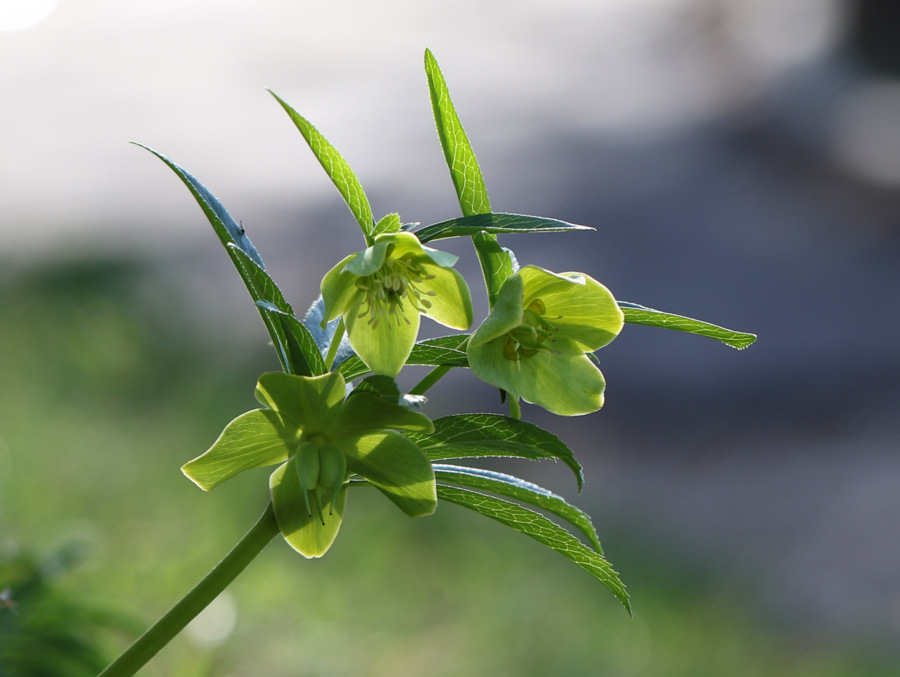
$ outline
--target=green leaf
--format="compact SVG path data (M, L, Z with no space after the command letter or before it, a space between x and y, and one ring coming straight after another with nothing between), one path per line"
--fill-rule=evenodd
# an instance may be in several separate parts
M375 223L370 205L360 182L347 163L332 145L320 134L316 128L273 92L269 91L287 113L306 141L316 157L342 196L361 228L366 240L370 245L375 233Z
M376 223L373 230L373 234L376 235L384 233L394 233L402 231L402 224L399 215L396 213L391 213L386 215Z
M422 243L445 238L474 235L482 231L495 234L514 233L543 233L579 230L594 230L594 228L549 218L520 214L491 212L466 216L429 225L414 231Z
M286 461L291 450L285 438L285 433L277 414L268 410L257 409L242 414L229 423L209 450L182 466L182 472L201 488L207 491L237 474L246 470Z
M551 459L563 461L574 473L580 490L583 483L583 472L581 466L570 449L555 435L535 425L518 419L492 414L459 414L436 419L434 423L435 431L430 434L408 432L404 434L417 443L429 460L436 461L448 459L486 457L518 457L532 460Z
M259 311L264 323L269 331L283 368L289 373L306 376L317 376L326 371L323 359L313 338L307 329L293 314L292 308L285 300L280 290L265 270L261 268L241 250L232 244L227 244L226 250L244 282Z
M483 469L443 464L433 464L436 480L442 484L457 484L523 501L552 513L566 520L581 531L587 538L598 553L603 554L600 542L589 515L568 503L565 499L537 485L507 474Z
M468 367L468 362L466 353L458 348L463 345L469 334L461 334L437 339L425 340L414 345L406 364L415 365L445 366L454 367ZM371 371L358 356L352 355L340 363L337 370L349 381Z
M729 346L740 350L752 344L758 338L755 334L736 331L698 320L657 310L633 303L619 301L618 304L624 313L626 323L658 327L695 334L717 340Z
M447 86L436 60L429 49L425 51L425 67L437 130L446 161L456 190L461 208L465 216L490 212L490 205L483 177L476 158L451 100Z
M203 211L223 245L233 244L260 267L264 271L265 267L259 254L247 236L243 227L233 219L218 199L213 196L203 185L189 173L166 157L154 150L144 145L135 143L139 147L143 148L156 156L174 171L187 187Z
M448 88L436 60L429 49L425 52L425 65L434 116L438 135L457 194L459 203L464 216L491 213L491 208L484 180L475 155L450 97ZM486 232L477 232L472 239L483 271L489 303L493 304L496 294L505 279L514 272L514 262L510 253L499 245L495 236Z
M439 484L437 488L438 498L462 506L499 522L529 536L576 563L590 573L608 588L631 614L631 608L628 595L618 575L605 558L585 545L569 532L539 513L506 500L486 495L466 489Z

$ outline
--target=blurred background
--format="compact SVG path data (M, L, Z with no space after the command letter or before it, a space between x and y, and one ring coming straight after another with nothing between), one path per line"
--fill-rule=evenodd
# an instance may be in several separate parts
M263 87L270 87L318 126L356 170L376 211L427 224L459 215L435 132L422 64L425 46L436 54L484 172L495 210L550 216L596 227L596 232L504 240L523 264L586 272L604 282L618 298L760 334L759 342L741 353L704 339L633 325L599 355L608 382L607 406L593 416L558 420L526 405L523 415L563 436L587 468L583 493L559 466L500 465L562 493L591 513L609 556L633 594L633 621L588 574L524 537L448 504L427 520L408 520L378 496L356 491L337 544L322 561L304 561L277 539L200 620L145 669L146 676L353 675L896 675L900 664L900 454L900 347L900 9L890 0L577 0L500 2L159 0L149 3L5 0L0 15L0 592L0 675L91 675L182 595L252 524L267 501L267 472L247 473L206 496L181 476L178 467L207 448L228 420L252 406L256 375L278 366L258 316L202 214L176 177L132 140L162 151L198 177L241 220L288 299L300 310L314 300L321 275L362 243L352 217L292 125ZM441 381L426 412L502 411L494 390L461 372ZM458 242L462 271L478 274L468 243Z

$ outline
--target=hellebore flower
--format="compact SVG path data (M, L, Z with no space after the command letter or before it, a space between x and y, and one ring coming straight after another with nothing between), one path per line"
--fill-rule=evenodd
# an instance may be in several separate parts
M469 365L479 378L506 391L512 396L540 406L559 415L579 415L596 411L603 406L605 382L603 375L587 354L611 342L622 329L624 318L612 294L601 284L589 276L577 273L556 274L534 266L526 266L506 280L499 291L497 300L488 317L469 339L467 350Z
M353 392L347 397L345 380L338 372L310 378L281 373L265 373L259 379L255 396L266 408L252 410L232 420L209 450L181 467L186 476L206 491L244 470L281 463L270 477L270 491L275 514L284 539L306 558L320 557L327 551L336 536L342 520L350 476L355 474L372 484L412 518L433 513L437 502L433 468L419 447L394 429L431 432L434 426L427 417L369 392Z
M374 244L363 251L347 257L326 274L320 287L325 306L324 323L343 315L351 346L360 358L373 372L395 377L404 365L414 345L419 329L420 314L426 315L447 327L466 330L472 323L472 304L468 288L462 276L451 267L457 260L456 256L423 246L414 234L405 231L377 235Z

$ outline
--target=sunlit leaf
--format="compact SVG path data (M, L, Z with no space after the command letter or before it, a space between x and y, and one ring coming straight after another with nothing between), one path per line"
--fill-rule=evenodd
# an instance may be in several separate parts
M540 486L511 475L484 469L434 463L433 467L437 481L443 484L457 484L479 490L497 494L525 502L552 513L568 521L585 535L597 552L603 553L596 531L588 514L570 504L563 498Z
M626 323L658 327L695 334L717 340L729 346L740 350L752 344L758 338L755 334L735 331L702 321L657 310L633 303L619 301L618 304L624 313Z
M570 223L555 219L526 215L507 213L482 213L458 218L429 225L414 231L420 241L425 242L445 238L474 235L482 231L495 234L512 233L543 233L582 230L595 230L590 227Z
M316 157L342 196L361 228L368 243L374 236L375 223L370 205L360 182L348 164L331 144L320 134L316 128L273 92L269 91L287 113L303 136Z
M466 489L439 484L437 488L438 498L460 505L499 522L529 536L571 560L586 570L606 586L631 614L629 597L618 575L603 556L588 547L566 530L537 512L506 500L483 494Z
M431 461L462 458L493 457L515 457L533 460L552 459L563 461L575 474L580 491L583 481L583 469L572 452L561 440L551 433L535 425L518 419L492 414L459 414L434 420L434 432L429 434L406 432L406 436L415 441Z

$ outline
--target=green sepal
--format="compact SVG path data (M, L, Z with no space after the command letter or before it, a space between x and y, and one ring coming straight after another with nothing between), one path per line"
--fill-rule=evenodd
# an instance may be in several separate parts
M370 244L375 234L375 224L371 207L360 182L348 164L337 151L316 128L273 92L269 91L287 113L304 138L347 204L363 232L366 242Z
M537 512L506 500L462 488L439 484L437 488L438 497L474 511L499 522L529 536L576 563L604 584L622 604L630 614L632 613L628 594L617 573L602 555L588 547L562 527Z
M380 241L369 247L365 250L351 257L341 270L359 276L368 276L378 271L383 265L389 243L384 241Z
M405 364L414 365L444 366L451 367L468 367L468 359L464 350L469 334L459 334L450 336L424 340L415 344ZM357 355L351 355L336 368L349 381L367 373L371 371Z
M293 443L289 432L285 430L277 414L269 410L257 409L245 413L232 420L209 449L201 455L182 466L181 470L189 479L202 489L207 491L245 470L276 464L286 461L293 450Z
M360 475L377 488L406 514L412 517L426 516L433 513L437 505L434 474L431 464L418 447L399 433L389 430L364 435L354 440L340 440L339 445L346 455L349 470Z
M275 470L270 477L270 490L274 512L282 535L288 544L306 558L317 558L325 554L335 540L341 524L346 502L347 484L341 488L332 502L323 508L322 503L330 501L326 489L318 488L312 500L317 504L312 510L308 509L306 500L293 465L296 460L292 459Z
M276 372L267 372L259 377L255 393L258 401L277 412L286 426L305 431L310 424L317 429L307 431L312 433L319 432L318 428L324 428L339 412L346 390L344 378L338 373L333 372L317 377L302 377Z
M518 419L492 414L461 414L439 418L433 421L434 433L405 432L405 436L414 441L430 461L438 461L450 459L488 457L515 457L533 460L552 459L564 462L573 471L580 491L583 483L583 469L568 446L553 434L535 425Z
M633 303L619 301L618 305L623 310L625 323L657 327L690 333L714 339L739 350L744 349L756 341L757 335L750 333L736 331L684 316L672 314L657 310Z
M378 427L428 433L433 431L433 424L428 417L399 404L391 402L370 392L355 391L346 400L332 428L343 437L354 437L362 435L372 430L372 423L377 422Z

